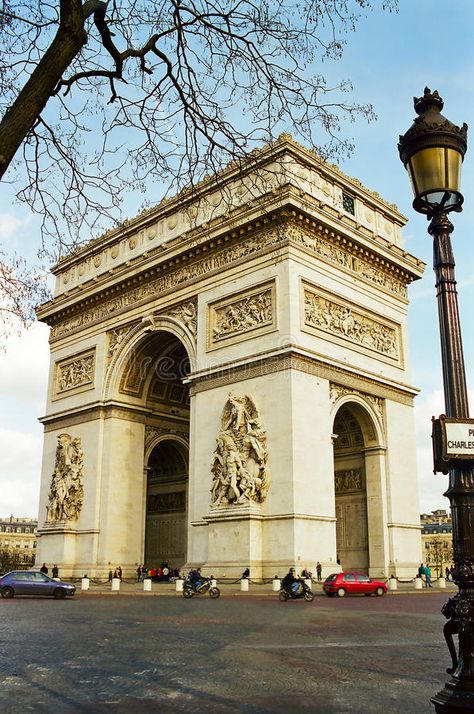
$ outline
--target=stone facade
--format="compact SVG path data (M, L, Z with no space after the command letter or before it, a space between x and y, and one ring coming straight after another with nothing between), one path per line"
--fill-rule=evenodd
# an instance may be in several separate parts
M162 203L63 259L55 268L55 298L40 307L37 316L51 326L51 361L39 520L39 559L58 563L62 573L102 575L118 563L130 574L142 561L167 561L174 567L202 566L217 577L234 577L249 566L252 578L270 577L291 565L313 567L319 559L326 574L341 566L362 568L374 575L412 575L421 557L412 402L418 391L410 386L406 321L408 305L407 285L422 276L424 264L403 249L400 232L405 220L395 208L286 136L252 156L246 168L229 166L218 178Z
M37 529L38 521L32 518L14 517L13 515L7 518L0 518L0 550L5 552L5 558L8 562L8 569L12 567L18 568L26 568L34 564L35 560L37 543Z

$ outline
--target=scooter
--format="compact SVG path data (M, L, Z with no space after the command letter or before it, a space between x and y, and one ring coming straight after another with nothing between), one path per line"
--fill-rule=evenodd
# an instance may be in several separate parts
M310 587L302 580L300 580L298 588L294 590L290 588L291 589L282 588L279 593L279 600L284 602L290 599L297 599L304 598L308 602L312 602L314 598L314 594L312 592Z
M202 577L201 580L193 582L190 580L186 580L183 585L183 597L188 598L192 598L193 596L202 595L208 593L211 598L215 599L220 597L220 591L218 587L213 587L211 579Z

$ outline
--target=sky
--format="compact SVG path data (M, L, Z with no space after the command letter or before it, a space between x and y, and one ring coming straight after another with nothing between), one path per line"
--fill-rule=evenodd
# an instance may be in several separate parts
M374 105L378 120L369 124L362 120L343 126L345 135L354 139L356 147L351 158L340 162L340 168L398 207L409 220L403 232L405 249L428 263L424 277L410 287L409 330L411 365L411 384L421 390L415 402L415 419L420 512L449 507L449 501L442 495L447 486L447 476L432 473L431 438L431 417L444 412L437 312L432 265L432 246L426 219L413 211L411 190L406 172L399 159L397 147L398 137L408 129L414 119L413 96L422 96L425 85L438 90L445 102L443 114L460 126L464 121L474 127L474 46L471 35L474 24L474 1L464 0L400 0L398 14L381 12L382 0L373 0L376 10L360 21L357 31L348 35L343 59L335 63L326 62L318 69L334 79L350 78L354 87L354 100ZM42 452L42 427L38 420L45 410L49 359L48 327L36 322L28 331L8 338L5 351L0 357L0 516L37 516ZM455 228L453 239L466 370L471 401L474 405L474 337L470 310L474 302L474 256L471 246L474 235L474 149L470 150L468 133L468 148L463 167L462 187L465 198L464 210L452 218ZM24 255L33 255L39 239L36 220L22 207L13 203L8 190L0 192L0 242L7 250L18 250Z

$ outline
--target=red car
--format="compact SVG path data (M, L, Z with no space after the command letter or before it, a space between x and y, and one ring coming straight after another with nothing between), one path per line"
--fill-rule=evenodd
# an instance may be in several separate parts
M347 594L363 594L367 596L374 594L378 596L383 596L387 591L387 585L383 582L371 579L367 574L353 572L332 573L325 581L323 587L324 592L330 597L334 596L343 597Z

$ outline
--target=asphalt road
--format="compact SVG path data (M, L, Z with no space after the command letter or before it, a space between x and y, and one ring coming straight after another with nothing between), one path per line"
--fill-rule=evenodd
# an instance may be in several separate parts
M398 713L433 713L429 698L444 685L449 656L442 635L443 618L439 613L447 594L404 594L375 598L355 597L342 599L319 597L309 604L301 600L279 603L276 595L247 597L243 592L212 601L208 596L186 600L175 594L160 597L80 595L68 600L21 598L0 601L0 714L94 712L251 712Z

